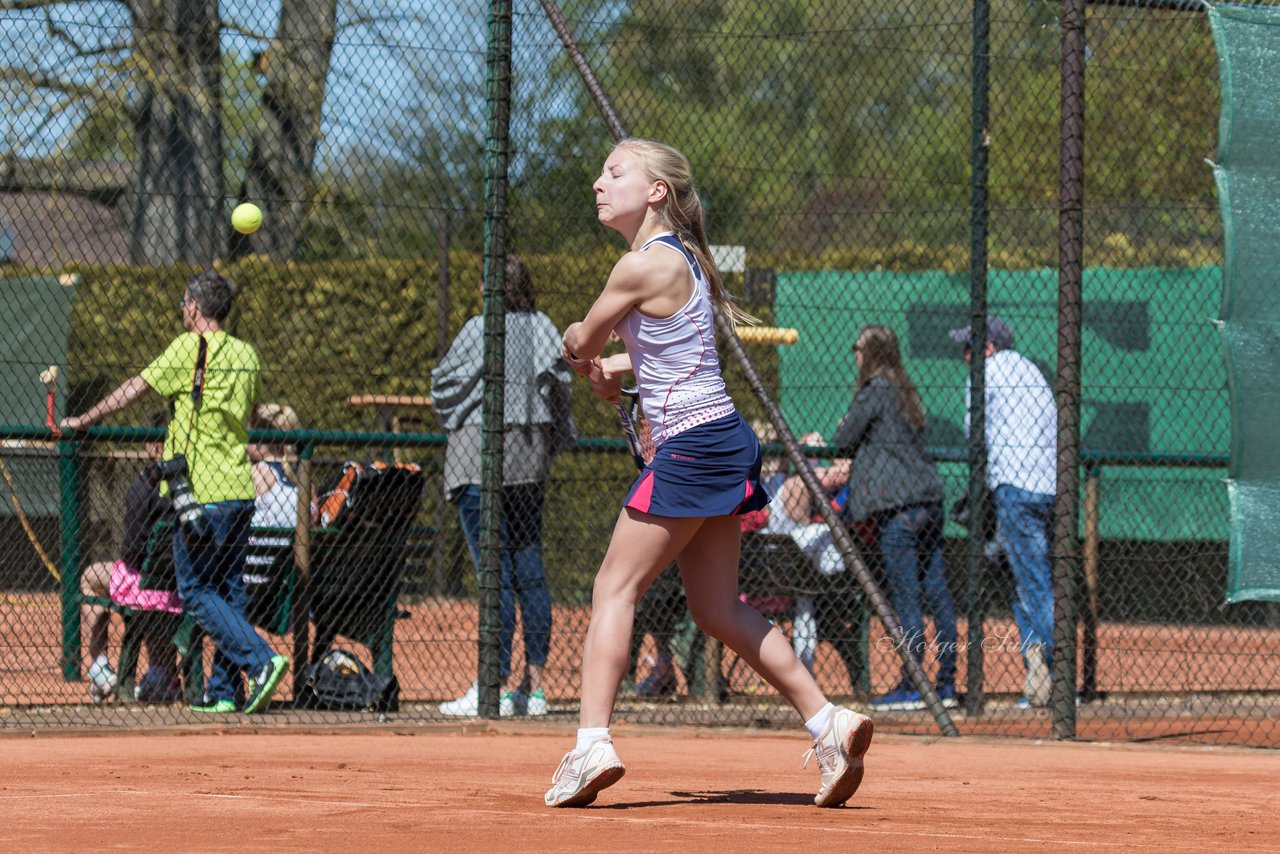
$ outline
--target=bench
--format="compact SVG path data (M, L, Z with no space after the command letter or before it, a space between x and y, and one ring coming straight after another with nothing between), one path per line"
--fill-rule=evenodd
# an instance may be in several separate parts
M270 634L284 635L290 631L291 608L296 581L293 528L251 528L244 576L247 599L246 611L252 623ZM203 691L203 669L201 657L190 653L200 648L203 635L192 616L139 610L95 597L85 597L85 601L111 608L122 615L124 627L117 673L119 682L118 695L127 701L133 697L142 642L148 634L172 639L178 649L186 699L193 702L199 700ZM148 534L141 573L141 586L148 589L178 591L172 555L173 522L161 519Z
M820 574L789 534L756 532L743 535L741 547L739 589L747 601L769 618L788 621L793 617L796 598L811 599L815 607L817 641L830 643L846 666L853 692L869 692L870 678L867 649L869 622L860 586L853 574L846 570L829 576Z

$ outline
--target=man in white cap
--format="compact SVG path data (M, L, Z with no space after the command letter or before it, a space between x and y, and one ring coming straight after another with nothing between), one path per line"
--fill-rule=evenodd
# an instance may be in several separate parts
M1023 706L1045 706L1049 702L1053 631L1053 594L1051 569L1052 515L1056 484L1056 405L1051 388L1036 364L1014 350L1013 330L1002 318L988 317L985 340L985 431L988 456L987 485L993 492L997 523L997 538L1008 559L1016 584L1012 606L1027 670ZM949 338L963 345L966 364L970 357L970 326L950 331ZM966 429L967 433L970 390L966 392Z

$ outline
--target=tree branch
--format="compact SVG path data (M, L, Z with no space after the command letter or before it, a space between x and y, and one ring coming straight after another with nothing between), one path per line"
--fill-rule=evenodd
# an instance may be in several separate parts
M95 0L0 0L0 11L27 11L58 6L69 6L76 5L87 6L95 4Z
M70 46L76 57L82 58L98 56L109 53L117 53L130 49L130 43L119 43L103 45L95 48L87 48L81 45L68 30L55 21L50 10L47 7L45 13L46 29L54 39Z
M26 69L6 66L0 66L0 80L7 80L19 83L34 89L47 89L82 98L93 100L101 95L100 87L83 84L49 75L32 72Z

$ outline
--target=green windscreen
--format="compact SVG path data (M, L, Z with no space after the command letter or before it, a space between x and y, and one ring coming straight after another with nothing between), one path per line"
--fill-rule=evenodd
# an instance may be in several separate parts
M0 423L8 425L41 426L45 424L47 392L40 374L51 366L63 366L74 290L73 279L53 276L0 279L0 349ZM6 443L3 454L9 476L0 485L4 495L0 503L0 516L14 514L13 499L15 495L24 512L32 516L56 516L59 511L57 452L44 444L17 440ZM66 371L59 372L59 402L65 399Z
M1224 233L1224 277L1219 329L1227 363L1232 415L1230 481L1231 518L1228 601L1280 600L1280 445L1275 438L1280 419L1280 298L1280 158L1276 148L1280 130L1280 9L1211 6L1209 14L1218 55L1221 94L1218 149L1214 168Z
M1220 271L1213 267L1181 269L1088 269L1084 275L1082 447L1117 456L1118 462L1100 469L1100 535L1112 539L1171 541L1226 541L1228 525L1228 498L1220 469L1157 465L1157 460L1168 455L1202 460L1222 457L1227 451L1230 428L1222 359L1212 321L1222 289ZM797 344L780 348L781 402L796 436L814 430L829 438L850 402L856 371L851 345L861 327L873 323L890 326L899 336L908 373L918 387L929 415L927 441L931 446L965 453L964 407L967 372L960 346L948 338L948 331L967 324L969 275L939 272L823 271L778 274L775 322L800 330ZM990 272L989 309L1012 325L1017 350L1037 363L1051 383L1056 363L1057 272L1046 270ZM949 501L966 490L967 463L946 463L942 467Z

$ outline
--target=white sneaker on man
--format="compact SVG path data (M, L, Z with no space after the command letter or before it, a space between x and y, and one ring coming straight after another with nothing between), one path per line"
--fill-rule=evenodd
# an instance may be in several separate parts
M1026 660L1027 672L1023 695L1031 706L1044 707L1049 704L1052 685L1051 676L1045 656L1043 644L1028 644L1026 652Z
M441 703L439 709L440 714L446 716L476 716L478 712L478 683L473 683L466 693L454 700Z
M454 700L444 702L439 705L439 713L444 716L477 716L479 712L478 683L473 683L466 693ZM525 699L523 694L518 691L506 691L499 697L499 708L500 716L505 717L523 714Z
M514 716L524 714L527 703L527 699L523 692L517 689L512 691L506 691L500 696L499 711L501 717Z
M530 716L545 716L548 712L548 707L546 697L542 689L533 692L527 697L526 714Z
M875 726L870 718L845 708L836 708L826 731L806 754L805 768L810 757L816 757L820 772L820 788L814 800L818 807L834 807L842 805L855 793L862 780L864 772L864 757L870 745Z
M579 753L576 749L565 755L553 775L551 787L544 796L546 805L552 807L578 807L588 805L594 801L599 792L620 780L625 773L625 768L618 757L610 738L602 738L589 745L585 752Z

